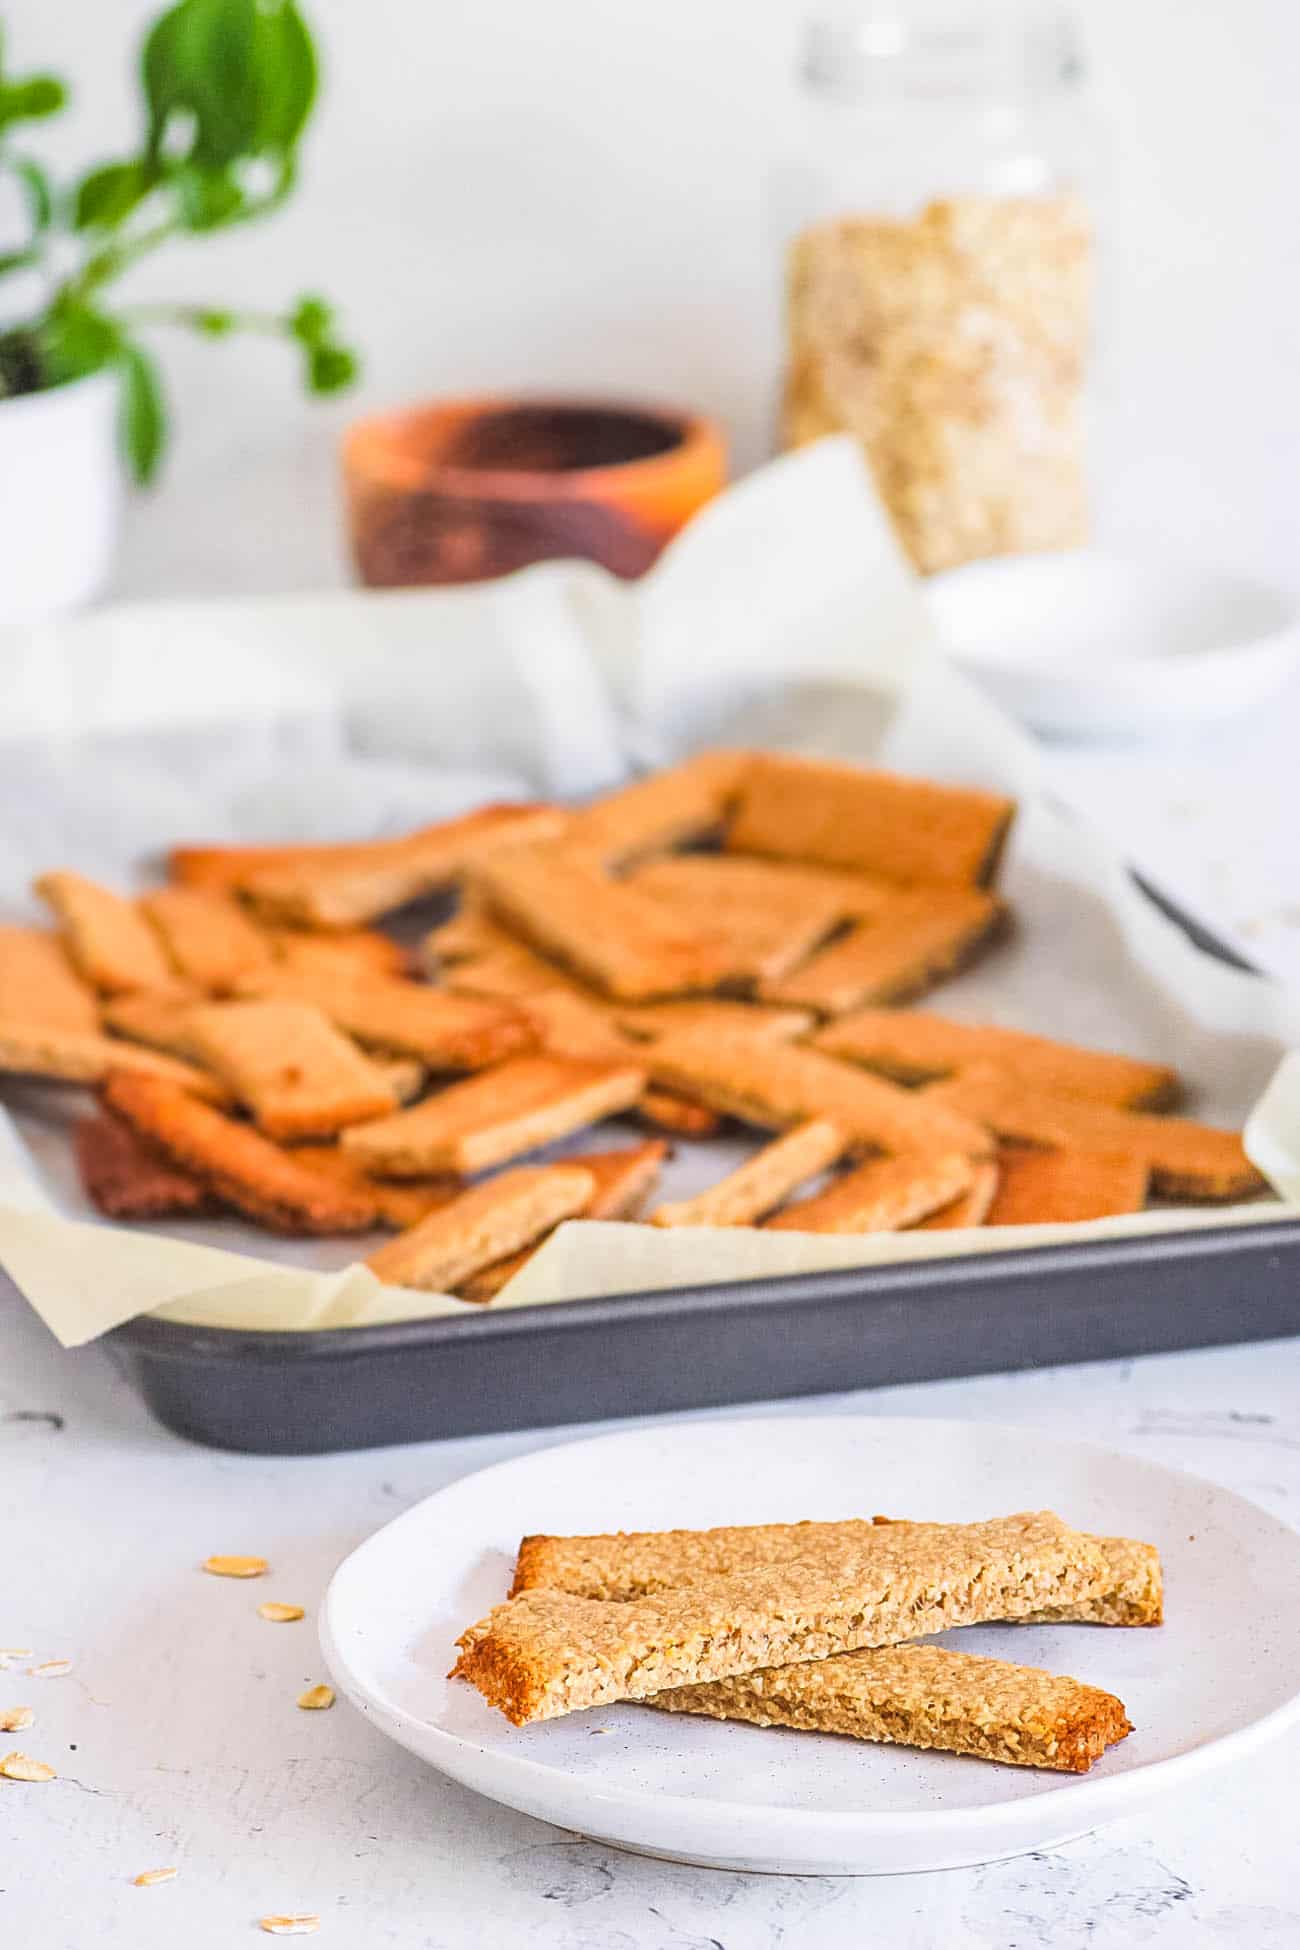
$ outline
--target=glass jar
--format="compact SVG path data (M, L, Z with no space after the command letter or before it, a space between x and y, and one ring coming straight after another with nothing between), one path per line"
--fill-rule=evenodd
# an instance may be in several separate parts
M786 347L781 440L790 447L838 430L859 436L905 549L926 573L986 555L1078 544L1086 532L1081 399L1090 309L1091 235L1083 190L1091 152L1079 43L1068 15L1045 0L877 0L821 12L805 28L801 67L803 88L795 153L775 180L777 214L785 245Z

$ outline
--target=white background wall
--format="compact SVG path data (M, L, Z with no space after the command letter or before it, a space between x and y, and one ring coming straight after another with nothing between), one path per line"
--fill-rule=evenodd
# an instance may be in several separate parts
M141 289L263 304L307 287L335 295L368 359L364 388L346 404L306 404L282 349L259 342L164 347L180 435L163 485L133 510L119 586L123 593L302 587L342 579L333 452L339 426L355 408L476 385L603 388L699 403L726 419L742 464L762 453L770 411L769 248L763 225L763 179L778 149L802 0L309 0L330 72L297 203L264 229L177 251ZM1300 581L1300 4L1291 0L1090 0L1081 10L1104 111L1114 193L1103 214L1115 294L1099 460L1105 524ZM55 65L75 79L78 101L57 150L75 160L120 148L129 125L131 48L152 7L143 0L6 0L10 62Z

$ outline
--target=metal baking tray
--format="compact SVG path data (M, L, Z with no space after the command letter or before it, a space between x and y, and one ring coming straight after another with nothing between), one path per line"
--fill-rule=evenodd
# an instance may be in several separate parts
M215 1447L268 1454L302 1454L359 1448L1267 1339L1300 1332L1300 1218L685 1288L375 1326L306 1332L203 1329L141 1317L113 1331L106 1343L155 1416L173 1432ZM1243 968L1240 957L1143 881L1145 892L1207 952Z

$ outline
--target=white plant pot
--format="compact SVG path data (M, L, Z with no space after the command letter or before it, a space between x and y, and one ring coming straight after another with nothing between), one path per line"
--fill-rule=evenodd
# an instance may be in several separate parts
M103 590L113 566L124 488L116 436L117 375L108 370L48 390L0 400L0 624L37 621L85 605Z

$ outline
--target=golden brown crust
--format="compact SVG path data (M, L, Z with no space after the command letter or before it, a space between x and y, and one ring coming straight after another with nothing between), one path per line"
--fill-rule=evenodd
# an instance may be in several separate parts
M662 1139L649 1139L633 1146L571 1155L562 1160L565 1164L587 1170L593 1178L593 1194L582 1216L592 1219L609 1221L630 1219L638 1213L657 1181L669 1148Z
M812 1233L862 1233L902 1229L943 1207L969 1189L973 1175L973 1162L960 1152L928 1156L900 1156L873 1160L840 1176L822 1193L790 1205L766 1223L767 1228Z
M1070 1530L1050 1513L1023 1513L981 1524L938 1527L882 1526L840 1550L615 1604L536 1588L508 1601L462 1635L457 1671L517 1725L620 1699L642 1699L669 1688L926 1635L960 1625L1019 1618L1046 1605L1080 1600L1104 1584L1105 1560L1093 1541Z
M852 928L781 980L763 982L760 992L768 1001L810 1008L825 1016L835 1016L873 1002L900 1002L921 994L966 967L994 940L1004 924L1007 910L1002 902L980 890L963 888L929 888L896 894L877 914Z
M380 1175L405 1178L446 1170L467 1174L490 1168L634 1105L644 1086L644 1073L636 1068L590 1064L542 1055L520 1056L449 1087L415 1108L351 1129L343 1135L344 1150Z
M599 798L573 816L568 836L570 843L608 866L623 866L656 853L703 838L720 829L751 756L745 751L705 751L667 770L658 772Z
M274 952L272 944L232 896L217 890L170 885L141 896L140 908L156 931L177 978L214 994L227 994L241 975L270 963Z
M558 987L521 997L515 1006L532 1029L538 1047L550 1054L585 1061L620 1064L636 1058L636 1043L619 1029L606 1010L570 987Z
M375 1207L364 1196L326 1182L248 1126L234 1122L163 1079L118 1070L109 1075L103 1089L104 1103L147 1141L229 1203L267 1228L293 1236L361 1232L375 1223Z
M723 1119L719 1112L678 1093L648 1084L639 1101L638 1112L643 1121L678 1137L697 1140L709 1139L722 1129Z
M289 929L266 930L267 937L280 961L289 968L300 972L347 977L369 976L398 977L408 973L408 952L390 937L372 929L358 928L325 934Z
M937 1015L909 1010L866 1008L825 1026L811 1038L813 1045L845 1060L857 1062L903 1084L929 1083L976 1065L989 1065L1029 1086L1060 1095L1081 1096L1119 1108L1166 1109L1176 1101L1181 1086L1177 1072L1167 1066L1108 1051L1092 1049L994 1025L950 1021Z
M685 1029L751 1036L760 1040L793 1041L805 1035L816 1021L812 1011L711 998L701 998L640 1005L615 1005L610 1013L620 1028L637 1041L654 1041L661 1035Z
M1093 1539L1106 1560L1105 1584L1082 1600L1048 1607L1027 1616L1025 1623L1085 1623L1111 1626L1144 1627L1163 1624L1163 1570L1158 1550L1151 1544L1124 1536L1097 1536ZM910 1521L877 1515L871 1520L878 1525Z
M74 1131L74 1147L83 1186L92 1203L108 1217L126 1220L193 1215L212 1209L214 1202L206 1187L152 1150L131 1127L115 1116L104 1112L79 1122Z
M999 1182L999 1164L992 1160L973 1162L971 1182L966 1191L950 1202L915 1222L915 1229L959 1229L984 1225Z
M484 1267L464 1280L458 1282L454 1290L457 1297L478 1304L490 1304L540 1248L539 1241Z
M269 869L318 867L323 868L363 861L373 857L376 841L286 844L183 844L170 848L167 856L169 880L176 884L236 892L253 876Z
M1266 1188L1264 1179L1245 1154L1240 1133L1149 1113L1123 1111L1075 1097L1057 1097L1016 1083L992 1069L976 1065L951 1080L926 1087L919 1095L981 1122L1003 1139L1055 1149L1130 1153L1150 1166L1152 1192L1171 1198L1212 1201L1249 1197Z
M395 1111L397 1094L383 1072L317 1010L305 1004L269 999L214 1003L195 1008L186 1019L185 1035L196 1056L227 1083L235 1097L248 1107L261 1131L278 1138L328 1137L349 1126Z
M189 1020L194 1010L205 998L195 990L178 985L169 990L143 991L107 998L102 1005L103 1024L116 1035L184 1059L190 1058L194 1053L188 1032Z
M595 1190L591 1173L568 1165L518 1167L467 1190L373 1253L365 1263L385 1283L433 1291L449 1291L480 1269L529 1244L563 1220L581 1211Z
M309 1143L287 1145L287 1155L307 1169L322 1176L373 1205L377 1222L402 1232L461 1193L465 1187L460 1179L450 1174L400 1182L384 1180L371 1175L335 1143Z
M522 1013L510 1004L477 996L454 995L421 982L369 974L348 975L287 965L260 971L239 983L239 993L307 1002L325 1014L338 1028L373 1050L416 1058L432 1069L443 1071L476 1071L536 1045L536 1033Z
M750 1225L777 1207L800 1186L836 1162L845 1149L846 1139L839 1127L826 1120L815 1119L795 1127L754 1154L730 1174L691 1199L662 1204L650 1216L650 1223L661 1227Z
M836 927L843 915L842 903L831 893L815 885L790 885L781 868L763 860L735 856L687 855L657 860L637 872L629 882L636 892L659 904L685 928L724 935L733 952L731 976L755 982L775 982L807 958Z
M71 1083L99 1084L116 1068L168 1081L196 1097L214 1101L228 1101L226 1088L215 1078L192 1065L145 1048L104 1035L37 1028L7 1020L0 1022L0 1073L38 1076Z
M1100 1689L1043 1671L924 1644L848 1652L816 1663L788 1665L661 1693L643 1703L656 1709L951 1752L1009 1764L1082 1773L1132 1729L1122 1702Z
M1014 812L1014 802L1004 796L967 788L953 787L830 761L763 753L747 769L727 836L728 850L764 854L868 873L907 883L952 882L983 885L992 879Z
M62 938L72 962L89 983L105 994L170 986L174 979L161 945L135 903L73 871L62 870L43 873L34 883L34 890L48 903L58 921Z
M50 929L16 926L0 926L0 1019L25 1022L34 1027L93 1033L99 1028L99 1008L95 991L76 973L58 936Z
M1067 1150L1049 1151L1027 1146L1005 1146L1000 1154L997 1189L985 1221L991 1226L1080 1222L1142 1210L1146 1202L1151 1170L1144 1159L1130 1154Z
M933 1119L925 1096L904 1090L809 1048L689 1031L665 1035L649 1046L644 1057L657 1083L703 1101L711 1107L765 1128L781 1129L811 1118L827 1118L843 1127L854 1149L872 1147L885 1151L965 1152L985 1156L992 1148L987 1134L976 1121L962 1116Z

